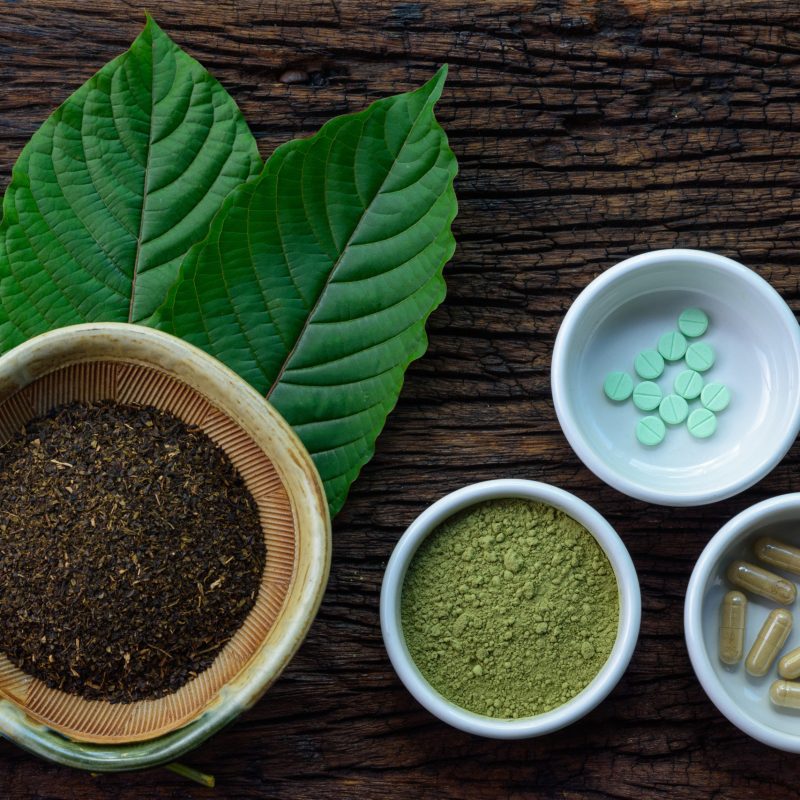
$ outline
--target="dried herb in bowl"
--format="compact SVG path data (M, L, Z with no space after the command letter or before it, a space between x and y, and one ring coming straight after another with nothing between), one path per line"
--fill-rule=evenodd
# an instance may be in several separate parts
M53 687L89 698L125 703L172 693L208 667L241 625L255 602L267 556L256 505L228 457L204 432L159 409L105 403L73 403L34 420L0 450L0 648L15 665Z
M609 657L618 635L620 602L619 587L611 563L593 535L572 517L548 504L505 497L473 505L447 519L421 544L408 568L403 585L401 611L403 633L410 656L434 690L465 710L499 719L521 719L556 709L583 691L601 671Z

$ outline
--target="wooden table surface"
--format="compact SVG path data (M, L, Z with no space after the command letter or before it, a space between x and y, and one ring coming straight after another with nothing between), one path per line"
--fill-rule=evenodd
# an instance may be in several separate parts
M430 350L410 369L400 402L334 527L334 555L329 589L309 638L280 681L253 710L183 760L217 776L217 790L199 788L163 770L97 777L38 761L9 743L0 743L0 797L138 800L153 798L608 798L765 799L800 798L800 760L751 741L720 716L702 691L690 667L682 636L683 597L691 568L707 540L730 517L761 498L799 489L797 447L767 479L736 498L702 509L665 509L630 500L601 483L575 458L557 424L549 392L550 352L562 316L581 288L608 267L634 253L673 246L707 248L740 260L771 281L796 311L800 306L800 18L796 2L669 0L364 2L360 0L236 1L151 0L146 6L168 32L217 76L240 104L265 156L289 137L311 133L332 115L359 109L375 98L419 85L444 60L452 69L438 112L460 162L456 255L446 270L449 297L429 322ZM466 483L499 476L545 480L577 493L605 515L624 538L639 571L643 596L643 629L630 669L610 698L582 722L545 739L508 743L478 739L448 728L417 706L395 677L381 643L378 614L380 579L392 547L408 523L433 500ZM51 109L134 38L144 21L141 4L114 0L0 0L0 179L5 187L18 152Z

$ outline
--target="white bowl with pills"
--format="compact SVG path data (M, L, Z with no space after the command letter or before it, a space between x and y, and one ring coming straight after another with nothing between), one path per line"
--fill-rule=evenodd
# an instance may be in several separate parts
M563 431L578 456L599 478L626 494L648 502L674 506L702 505L730 497L756 483L778 463L800 431L800 328L782 297L757 273L726 257L697 250L660 250L630 258L604 272L581 293L565 315L553 350L551 382L555 408Z
M705 692L723 715L744 732L767 745L790 752L800 753L800 613L797 598L800 582L800 492L776 497L752 506L733 518L712 538L697 561L687 589L684 618L686 642L692 665Z

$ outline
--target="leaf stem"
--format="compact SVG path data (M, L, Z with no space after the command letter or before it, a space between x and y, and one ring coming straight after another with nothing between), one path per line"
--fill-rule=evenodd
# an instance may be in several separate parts
M193 781L203 786L211 788L215 788L215 779L213 775L206 774L177 762L175 762L165 765L165 768L178 775Z

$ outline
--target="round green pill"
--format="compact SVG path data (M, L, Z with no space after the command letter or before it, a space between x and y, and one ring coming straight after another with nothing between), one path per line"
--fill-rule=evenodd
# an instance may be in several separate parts
M695 338L701 336L706 332L709 322L708 316L701 309L695 308L688 308L681 313L678 320L678 328L686 337Z
M707 438L715 433L717 426L717 420L715 414L711 411L705 408L699 408L692 411L688 418L687 425L690 434L696 438Z
M659 413L664 422L668 424L676 425L682 422L686 419L688 412L688 405L685 399L676 394L670 394L663 398L659 406Z
M605 380L603 389L607 397L613 401L618 402L624 401L631 396L633 389L633 380L630 375L624 372L613 372L608 375Z
M664 370L664 359L658 351L653 349L649 349L641 352L635 359L634 366L636 373L642 378L646 380L653 380L661 376Z
M701 375L697 372L693 370L685 370L677 375L674 384L674 389L677 394L687 400L691 400L695 399L700 395L703 388L703 380Z
M658 345L658 351L665 360L670 361L676 361L684 357L687 351L687 343L685 337L679 332L672 332L664 334L659 340Z
M715 355L713 350L709 345L704 342L697 342L690 345L686 351L685 358L686 364L689 368L698 372L704 372L711 368L715 362Z
M636 437L641 444L648 446L654 446L660 444L663 440L665 436L666 430L664 423L659 417L653 416L647 416L639 421L636 428Z
M645 381L638 384L633 391L633 401L636 407L644 411L652 411L658 407L663 396L661 389L655 382L649 381Z
M707 409L713 412L720 412L727 408L731 399L731 394L729 389L724 385L720 383L709 383L703 389L701 395L701 403Z

